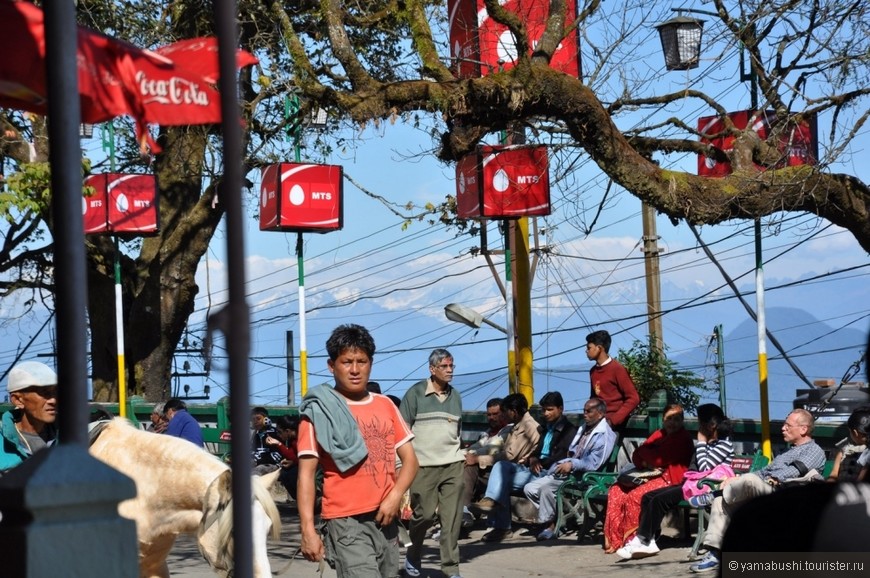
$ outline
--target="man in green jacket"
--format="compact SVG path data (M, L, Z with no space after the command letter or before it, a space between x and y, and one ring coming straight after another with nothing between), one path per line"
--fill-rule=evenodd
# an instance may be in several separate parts
M441 569L445 577L459 577L459 548L458 543L461 526L462 499L464 483L463 476L465 457L461 447L462 402L459 392L450 385L455 367L453 357L446 349L435 349L429 356L430 377L415 384L406 393L400 405L401 414L414 433L413 446L419 462L419 469L409 491L413 510L409 532L412 544L408 549L404 568L405 574L413 578L420 576L422 545L427 529L434 523L436 511L441 525L440 549Z
M13 367L9 373L7 389L13 409L3 414L0 429L2 436L2 449L0 449L0 476L18 465L38 451L57 442L57 429L55 425L57 410L57 374L45 364L34 361L25 361Z

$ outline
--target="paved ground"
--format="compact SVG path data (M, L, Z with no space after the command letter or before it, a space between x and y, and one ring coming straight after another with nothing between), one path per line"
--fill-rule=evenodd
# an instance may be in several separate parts
M580 544L573 534L551 541L539 543L523 528L516 529L513 537L499 544L489 544L479 541L487 529L477 528L461 541L461 573L466 578L526 578L540 576L558 578L606 574L607 578L639 578L681 575L688 575L690 543L676 538L662 538L663 551L658 555L641 560L623 561L613 555L605 555L601 547L601 538L597 535ZM299 546L298 529L298 518L294 507L289 504L279 504L283 524L281 542L269 545L270 557L273 573L283 570ZM180 538L169 559L171 576L194 578L209 578L215 576L200 555L192 538ZM423 576L430 578L441 578L438 563L438 543L431 539L426 542L423 563ZM318 565L298 557L282 576L318 576ZM335 572L327 568L323 575L327 578L335 577Z

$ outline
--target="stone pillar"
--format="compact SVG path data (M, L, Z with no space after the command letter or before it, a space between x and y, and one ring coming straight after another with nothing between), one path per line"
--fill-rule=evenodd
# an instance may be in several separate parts
M134 497L137 491L132 480L91 456L84 447L74 444L56 446L38 453L0 479L0 554L3 578L87 577L138 578L138 551L135 523L118 515L118 504L122 501Z

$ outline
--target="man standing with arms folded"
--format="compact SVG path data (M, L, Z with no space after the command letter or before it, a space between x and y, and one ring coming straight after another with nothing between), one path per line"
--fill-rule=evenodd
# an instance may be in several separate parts
M462 402L459 392L450 385L455 367L452 355L445 349L435 349L429 356L430 377L410 387L401 402L401 413L415 435L413 444L419 463L419 469L410 488L411 505L413 509L409 532L412 544L407 551L404 569L406 574L413 578L420 576L422 545L427 529L433 524L437 510L441 526L440 547L441 569L445 577L459 577L459 549L465 457L461 447Z
M591 397L601 398L605 402L607 409L606 420L614 431L619 434L624 427L630 415L640 402L638 393L628 372L623 365L608 355L611 344L611 335L605 330L597 330L586 336L586 354L588 359L596 363L590 370Z

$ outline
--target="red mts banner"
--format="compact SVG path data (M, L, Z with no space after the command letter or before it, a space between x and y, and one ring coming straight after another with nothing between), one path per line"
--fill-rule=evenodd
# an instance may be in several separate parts
M457 216L461 218L512 218L549 215L551 211L547 150L545 146L517 146L482 146L476 152L465 156L457 164L456 172L457 192Z
M90 175L84 180L86 185L94 188L94 195L83 197L84 229L86 234L115 233L124 233L138 235L154 234L158 232L158 208L156 178L152 175L111 173Z
M267 231L306 232L327 232L341 229L343 225L343 167L336 165L302 164L292 163L280 163L264 167L261 171L260 216L260 230Z
M817 164L818 155L817 124L815 117L800 124L791 124L781 135L777 148L782 154L780 161L774 165L774 169L786 166L811 165ZM719 163L703 155L698 155L698 176L723 177L732 173L730 162ZM772 133L772 123L776 122L775 111L767 111L757 115L751 128L763 139L767 139ZM698 130L701 135L714 135L724 130L724 124L718 116L708 116L699 118ZM701 142L709 143L729 154L733 149L734 137L729 135L709 138L701 136ZM754 111L745 110L728 113L729 118L737 129L746 129Z
M499 71L500 66L508 70L514 66L518 55L513 35L502 25L494 21L487 12L483 0L448 0L448 15L449 39L455 74L462 78L473 78ZM532 50L544 33L550 4L544 0L501 0L500 4L506 9L520 15L526 25ZM565 73L576 77L580 77L579 34L575 29L562 39L550 62L550 66ZM566 22L571 23L577 17L576 1L567 0Z

